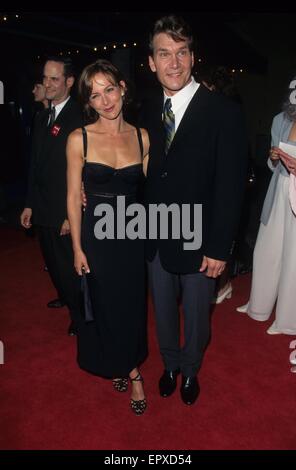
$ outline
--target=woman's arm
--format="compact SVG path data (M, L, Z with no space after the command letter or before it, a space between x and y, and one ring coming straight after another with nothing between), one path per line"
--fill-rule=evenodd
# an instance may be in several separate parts
M269 159L268 163L271 162L272 166L275 167L277 166L280 160L280 155L278 152L278 148L274 146L270 148ZM275 168L269 168L273 170ZM269 167L271 166L269 165L268 165Z
M81 275L83 269L87 272L89 272L89 267L81 246L81 191L82 179L83 157L83 146L82 133L81 129L77 129L71 133L68 138L66 151L67 155L67 208L73 247L76 271Z
M150 145L148 133L146 129L141 128L141 132L143 141L143 172L146 178L147 174L147 170L149 161L149 149Z
M270 171L274 171L280 160L279 161L279 156L277 150L279 144L280 138L280 130L282 126L283 118L283 113L280 113L273 118L273 120L271 128L271 147L268 160L268 167L272 170Z

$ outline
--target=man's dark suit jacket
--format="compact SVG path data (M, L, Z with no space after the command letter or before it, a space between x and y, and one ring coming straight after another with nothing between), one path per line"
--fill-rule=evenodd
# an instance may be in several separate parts
M55 128L50 129L47 127L48 119L48 110L42 111L37 118L35 123L32 147L31 163L26 206L32 209L33 215L33 223L40 226L60 228L67 217L67 195L66 172L67 167L66 156L66 145L68 136L73 130L82 126L83 122L82 115L79 106L71 97L58 116L54 124Z
M146 204L202 204L203 217L202 224L202 244L199 250L183 251L184 240L148 240L147 245L147 256L149 261L154 258L157 248L163 266L167 271L175 273L193 273L198 271L204 255L217 260L227 260L231 253L240 215L241 204L246 183L247 143L245 125L240 106L229 99L201 85L192 99L183 117L167 155L164 151L165 134L162 121L163 93L149 101L141 116L141 126L148 130L150 141L150 157L146 185Z

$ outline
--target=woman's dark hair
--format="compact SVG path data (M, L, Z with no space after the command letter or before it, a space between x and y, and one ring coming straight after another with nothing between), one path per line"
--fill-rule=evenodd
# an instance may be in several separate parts
M189 49L192 53L193 49L193 37L191 27L187 24L183 18L173 15L168 15L170 16L165 16L157 20L150 35L149 45L150 53L153 53L153 40L155 36L161 33L164 33L170 36L173 40L177 42L184 41L188 42Z
M290 85L288 95L285 100L282 107L282 111L284 112L286 118L290 120L291 121L296 122L296 104L293 104L292 100L291 99L291 95L295 89L295 85L292 89L291 86L292 82L296 83L296 77L294 77L290 83ZM295 101L295 97L294 95L294 99Z
M81 74L78 85L78 91L79 99L84 111L88 123L92 123L96 121L99 117L98 113L92 108L89 104L90 97L92 93L94 76L99 73L101 73L108 77L111 83L116 86L120 86L120 82L122 81L126 82L122 74L117 67L107 60L103 59L98 59L97 61L85 67ZM124 100L124 107L129 103L130 99L128 95L128 90L126 85L125 91Z

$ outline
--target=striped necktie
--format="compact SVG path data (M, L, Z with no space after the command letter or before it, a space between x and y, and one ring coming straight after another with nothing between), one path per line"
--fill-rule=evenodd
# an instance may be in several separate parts
M50 128L52 127L55 120L55 106L52 106L50 109L49 113L49 117L48 126Z
M172 110L172 106L171 99L167 98L164 105L163 116L163 121L166 134L165 145L165 154L167 154L170 146L173 140L175 133L175 118L174 114Z

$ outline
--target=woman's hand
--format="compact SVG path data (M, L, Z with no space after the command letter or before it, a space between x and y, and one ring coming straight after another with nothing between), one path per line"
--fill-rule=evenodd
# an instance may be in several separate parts
M274 147L271 147L269 155L273 165L276 166L278 163L280 159L280 154L281 150L277 147L273 146Z
M283 151L280 148L279 150L279 155L281 160L284 164L288 171L295 176L296 176L296 159Z
M85 273L90 273L90 270L88 264L87 259L83 251L79 251L74 253L74 264L76 272L81 276L82 276L84 270Z

